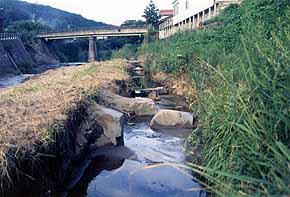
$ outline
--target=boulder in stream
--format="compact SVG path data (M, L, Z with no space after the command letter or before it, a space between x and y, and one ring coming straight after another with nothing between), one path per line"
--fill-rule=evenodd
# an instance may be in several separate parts
M105 90L101 92L100 92L99 96L98 101L106 106L107 106L114 109L124 113L131 113L137 116L154 116L158 111L159 110L156 105L153 101L152 99L144 98L131 98L123 97L117 94L110 90Z
M87 144L91 146L91 148L97 148L109 145L114 146L121 145L123 142L123 124L124 118L123 114L115 110L111 109L101 106L94 102L90 102L85 111L84 116L77 133L77 146L76 148L77 152L84 148Z
M98 146L101 146L106 144L106 140L107 138L108 142L113 144L114 145L118 145L119 142L118 139L123 137L123 131L124 117L123 113L121 113L115 110L101 106L96 104L95 111L95 117L97 124L101 126L103 129L103 136L97 140L95 144Z
M190 112L188 111L190 111L189 107L189 103L187 103L186 99L183 97L175 95L160 95L160 101L156 102L160 105L167 109L182 111Z
M175 129L186 129L191 130L196 127L196 123L195 118L192 113L179 111L171 110L160 110L153 118L150 123L150 127L154 130L163 130L163 131Z

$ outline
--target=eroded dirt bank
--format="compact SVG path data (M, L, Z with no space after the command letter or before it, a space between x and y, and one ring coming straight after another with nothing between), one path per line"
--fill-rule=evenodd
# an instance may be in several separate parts
M165 125L165 136L173 133L180 134L182 127L186 128L189 135L196 126L196 120L191 113L180 111L191 111L188 107L189 100L179 99L189 93L194 95L194 90L188 88L185 82L167 78L163 81L162 75L154 78L158 84L163 85L174 95L170 96L165 88L161 87L138 90L134 93L145 92L147 98L125 97L132 94L132 79L126 74L131 73L126 61L118 60L96 63L79 67L66 67L49 71L13 88L8 88L0 90L0 126L0 147L1 155L0 159L1 183L1 196L18 195L22 194L42 196L46 196L72 188L85 167L91 162L92 152L99 151L106 151L106 147L112 147L124 144L124 128L128 119L143 117L154 117L150 124L151 128L164 130ZM144 133L136 137L141 139L152 138L148 136L149 121ZM138 77L139 66L134 67ZM166 139L163 146L167 146ZM185 137L181 137L181 143ZM189 185L193 185L189 179ZM139 125L142 131L143 126ZM177 127L179 132L175 131ZM169 129L173 131L168 133ZM148 146L145 142L144 146Z
M112 91L118 91L116 83L126 80L128 74L124 73L126 62L119 60L114 61L104 62L78 67L67 67L49 71L26 82L13 88L4 89L0 91L0 165L1 196L7 196L13 194L25 193L32 190L39 194L57 190L57 189L67 182L72 166L80 160L90 148L95 148L108 145L117 145L122 142L121 137L123 131L115 132L113 137L105 126L108 122L115 123L117 128L123 116L98 105L95 100L98 95L98 91L106 84L106 88L110 87Z

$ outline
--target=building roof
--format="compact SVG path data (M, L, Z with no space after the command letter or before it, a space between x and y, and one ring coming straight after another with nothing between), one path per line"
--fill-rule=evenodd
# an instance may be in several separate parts
M173 16L173 10L171 9L169 10L160 10L160 15L163 16Z

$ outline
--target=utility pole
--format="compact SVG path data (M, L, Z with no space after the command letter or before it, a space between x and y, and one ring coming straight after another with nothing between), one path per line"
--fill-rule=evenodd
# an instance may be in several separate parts
M32 6L32 20L35 24L37 21L37 8L38 4L37 0L36 0L34 4Z

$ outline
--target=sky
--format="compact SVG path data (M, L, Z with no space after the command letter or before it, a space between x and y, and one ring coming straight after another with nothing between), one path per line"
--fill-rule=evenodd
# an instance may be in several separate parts
M39 4L47 5L67 11L75 13L80 14L86 18L115 25L119 25L126 20L135 19L142 19L142 15L144 10L146 6L150 0L24 0L31 3L37 2ZM154 0L154 3L157 5L158 9L171 9L171 4L172 0Z

